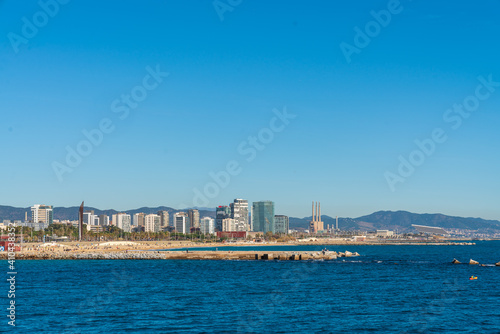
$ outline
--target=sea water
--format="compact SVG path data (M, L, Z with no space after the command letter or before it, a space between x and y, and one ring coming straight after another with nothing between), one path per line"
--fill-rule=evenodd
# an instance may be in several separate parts
M337 251L358 251L362 256L331 261L246 261L158 260L60 260L16 261L16 331L22 333L290 333L500 333L500 267L484 267L469 265L451 265L453 258L467 263L471 258L482 263L493 264L500 261L500 241L491 241L469 246L321 246L218 248L222 252L231 250L288 251L319 251L325 248ZM2 331L15 330L7 324L8 286L5 280L1 287L3 316ZM0 261L0 267L8 271L8 261ZM477 280L468 280L471 275L478 276Z

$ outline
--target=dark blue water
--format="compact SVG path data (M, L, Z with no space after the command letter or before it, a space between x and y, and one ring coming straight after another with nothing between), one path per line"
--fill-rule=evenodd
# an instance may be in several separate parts
M500 261L500 242L484 242L474 246L379 246L327 247L332 250L357 251L364 256L323 262L207 261L17 261L16 331L23 333L265 333L500 333L500 267L484 267L449 264L454 257L464 262L472 258L482 263L494 263ZM3 310L7 307L7 285L2 283L1 301ZM0 330L9 330L7 311L3 312ZM325 246L300 246L293 250L320 250ZM1 260L0 264L7 273L7 262ZM477 281L468 281L471 275L479 276Z

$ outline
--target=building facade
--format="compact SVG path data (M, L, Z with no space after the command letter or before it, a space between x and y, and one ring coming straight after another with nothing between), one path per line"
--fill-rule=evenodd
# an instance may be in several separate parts
M200 217L199 210L195 209L189 209L188 211L188 215L190 222L190 228L200 228Z
M32 222L35 223L43 223L44 228L46 228L51 224L53 223L53 210L52 206L44 205L40 205L38 204L31 207L32 217Z
M188 214L184 212L179 212L174 214L173 219L174 227L176 232L178 233L182 233L184 234L189 233L190 229L190 224Z
M223 220L222 225L222 231L225 232L229 232L238 231L237 228L237 223L235 219L229 218L227 218Z
M133 217L133 225L137 227L138 226L144 226L145 224L145 214L143 213L135 213Z
M83 213L83 224L89 225L93 225L94 223L94 211L87 211Z
M280 215L275 215L275 233L280 234L288 234L289 228L289 218L288 216Z
M259 202L254 202L252 206L252 210L251 214L252 220L252 227L255 232L261 232L265 233L270 232L275 233L275 223L274 202L270 201L261 201Z
M128 233L131 232L131 217L129 214L123 213L113 214L112 219L113 225L114 225L123 230L123 231Z
M99 215L99 224L102 226L108 226L109 224L109 216L102 214L103 215Z
M200 222L200 232L204 234L214 234L215 232L215 221L213 218L209 217L203 217Z
M231 214L231 218L235 220L237 225L236 230L239 231L250 231L251 229L249 222L249 216L248 201L241 199L235 199L233 203L230 204Z
M155 233L160 231L161 219L160 215L154 214L149 214L145 216L145 232L151 232Z
M216 208L216 230L218 231L222 231L222 221L225 219L230 218L231 214L231 211L229 207L227 206L220 206Z
M170 226L169 225L169 215L168 211L158 211L158 213L157 213L160 217L160 225L162 228Z

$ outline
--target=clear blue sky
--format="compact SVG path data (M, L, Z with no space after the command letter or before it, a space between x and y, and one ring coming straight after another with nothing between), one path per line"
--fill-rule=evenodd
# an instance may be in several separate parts
M341 44L355 46L356 29L377 28L370 13L388 9L389 1L243 1L220 15L210 1L71 1L58 9L48 7L53 17L43 13L38 1L0 1L0 79L1 205L24 206L40 203L61 206L78 206L83 199L88 206L121 210L162 205L178 208L193 205L194 189L202 190L212 180L208 173L225 170L228 161L238 161L241 171L202 204L209 207L228 203L235 198L276 201L276 213L299 217L310 215L311 200L322 201L322 214L355 217L379 210L398 210L500 219L500 153L500 86L494 89L461 124L443 120L448 108L475 94L479 75L500 82L499 1L441 3L422 1L402 1L386 24L369 32L373 36L346 59ZM408 158L417 147L414 141L429 138L435 128L441 128L447 137L407 178L390 186L386 178L387 171L398 176L399 157ZM85 138L81 131L96 129L104 118L109 120L113 129L75 168L58 178L53 165L66 165L66 146L75 149ZM112 107L112 102L133 91L139 95L148 68L170 73L125 117ZM297 116L261 148L251 162L247 137L261 134L267 141L274 108ZM36 32L26 27L36 21L39 26ZM281 122L272 123L281 130Z

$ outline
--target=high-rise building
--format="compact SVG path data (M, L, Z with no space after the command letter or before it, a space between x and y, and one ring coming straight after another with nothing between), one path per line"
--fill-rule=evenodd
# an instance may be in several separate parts
M223 220L222 225L222 231L225 232L229 232L238 231L237 228L237 222L235 219L231 218L227 218Z
M173 215L173 220L175 231L178 233L182 233L184 234L189 233L190 229L190 224L188 214L184 212L178 212Z
M169 226L169 215L168 211L158 211L158 213L157 213L160 217L160 225L161 227L165 227Z
M237 227L237 231L250 231L249 217L248 206L248 201L241 199L235 199L233 203L230 204L231 212L231 218L236 220Z
M289 218L288 216L280 215L275 215L275 233L280 234L288 234L289 228Z
M94 225L94 211L87 211L83 213L83 224L90 225Z
M43 223L43 228L47 228L49 225L53 223L53 210L52 206L44 205L40 205L38 204L31 207L32 217L32 222L35 223Z
M149 214L145 216L145 232L160 232L161 218L159 215L155 214Z
M102 226L108 226L109 224L109 216L102 214L100 215L99 216L99 224Z
M200 232L206 234L214 234L215 232L215 221L213 218L209 217L203 217L200 222Z
M259 202L254 202L252 206L252 212L251 214L253 231L266 233L269 232L275 233L274 202L270 201L261 201Z
M229 207L227 206L220 206L216 208L216 230L218 231L222 231L222 221L225 219L230 218L231 214L231 211Z
M112 219L113 225L114 225L121 229L125 232L131 232L131 217L129 214L123 213L120 213L112 215Z
M135 213L133 217L133 225L137 227L137 226L141 226L144 227L145 225L145 214L143 213Z
M190 222L190 227L193 228L200 228L200 219L199 210L195 209L189 209L188 211L188 215Z
M321 208L320 203L316 202L313 202L312 207L312 220L309 225L309 232L312 233L318 233L323 231L324 229L324 225L322 220L321 219Z

